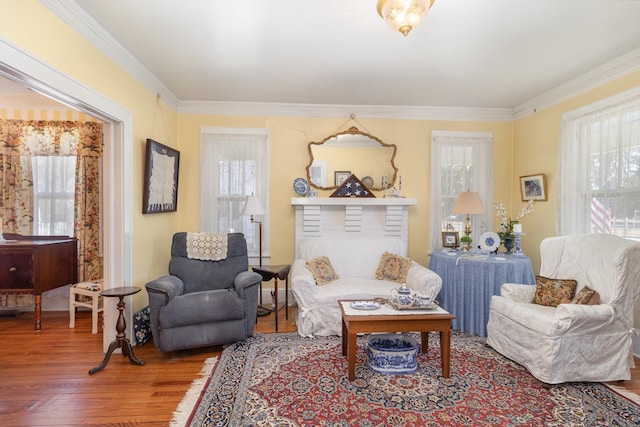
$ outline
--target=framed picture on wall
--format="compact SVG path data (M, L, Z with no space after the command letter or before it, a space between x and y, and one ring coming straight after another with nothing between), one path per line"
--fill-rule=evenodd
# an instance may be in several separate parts
M351 171L335 171L334 174L334 185L338 186L342 184L345 180L351 176Z
M180 152L151 139L147 139L146 144L145 167L143 197L143 214L159 213L166 212L173 212L177 210L178 178Z
M442 234L442 244L443 248L457 248L460 246L459 237L459 233L456 231L443 231Z
M546 183L544 174L536 174L538 175L520 176L520 185L522 201L527 201L531 200L538 201L547 201Z

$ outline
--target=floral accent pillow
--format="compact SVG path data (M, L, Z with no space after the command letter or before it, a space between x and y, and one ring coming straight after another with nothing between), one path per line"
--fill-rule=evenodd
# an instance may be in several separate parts
M406 275L412 264L412 260L389 252L384 252L379 263L376 273L376 278L380 280L385 280L394 281L400 283L406 283Z
M599 293L593 289L587 286L586 286L577 292L571 303L577 304L594 305L598 305L600 298Z
M336 274L329 258L325 256L321 256L308 261L305 263L308 270L310 270L318 286L325 285L339 278L340 277Z
M536 304L554 307L564 303L571 303L577 286L577 281L570 279L558 279L548 278L541 276L536 276L536 288L535 297L533 303Z

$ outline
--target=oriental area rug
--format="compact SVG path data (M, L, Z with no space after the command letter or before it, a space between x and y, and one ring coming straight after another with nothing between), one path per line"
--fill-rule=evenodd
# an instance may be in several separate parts
M224 350L217 360L209 360L202 379L194 383L191 396L187 395L174 414L172 426L448 426L640 426L640 405L632 396L598 383L576 383L549 385L539 382L521 366L505 358L486 345L486 339L453 332L451 346L451 375L449 379L442 378L438 334L431 333L428 354L419 354L417 372L404 375L388 375L375 373L367 365L364 337L359 337L356 367L356 379L352 382L347 379L347 359L341 355L341 337L304 338L295 333L260 334L246 341L235 344Z

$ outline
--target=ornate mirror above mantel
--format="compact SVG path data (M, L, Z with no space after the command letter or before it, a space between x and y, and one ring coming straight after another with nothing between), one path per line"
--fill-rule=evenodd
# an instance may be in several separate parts
M397 169L394 163L397 147L393 144L388 144L376 137L360 130L354 126L345 131L335 133L318 142L309 142L308 147L310 158L309 163L306 167L308 181L312 187L322 190L333 190L338 188L341 177L348 176L352 174L366 184L369 190L378 191L384 190L383 177L388 179L386 188L394 187L397 176Z

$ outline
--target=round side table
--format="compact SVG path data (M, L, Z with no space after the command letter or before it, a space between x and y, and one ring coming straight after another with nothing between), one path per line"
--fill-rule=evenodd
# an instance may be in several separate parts
M123 356L127 356L131 364L140 366L144 365L144 361L137 359L134 354L130 341L126 336L126 323L124 315L125 304L124 297L140 292L142 288L136 287L118 287L101 291L100 295L104 297L116 297L120 299L117 305L119 315L116 324L116 339L110 344L107 352L102 362L96 367L88 371L90 375L100 371L104 369L108 363L114 350L121 347Z

